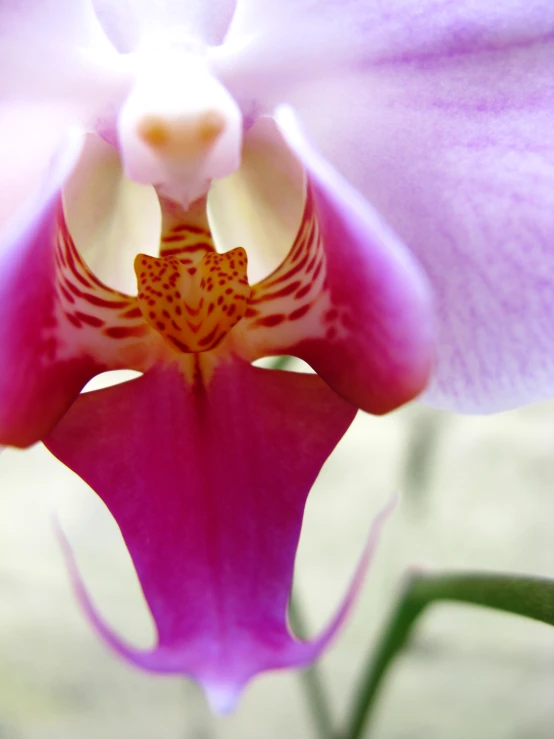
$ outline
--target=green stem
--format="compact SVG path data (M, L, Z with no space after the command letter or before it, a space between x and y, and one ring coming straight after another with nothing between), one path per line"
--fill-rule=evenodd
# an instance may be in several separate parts
M316 667L309 667L300 673L300 677L304 686L306 696L318 736L322 739L332 739L332 718L328 700L320 673ZM304 617L296 599L292 597L289 604L289 618L293 632L300 638L307 638L307 631Z
M293 357L287 355L283 355L276 358L272 363L271 368L278 370L284 370L289 364L292 361Z
M492 573L414 573L409 577L375 650L365 670L353 703L347 730L343 736L347 739L361 739L369 724L376 698L389 668L407 642L417 620L426 607L436 601L453 601L479 605L516 614L554 625L554 580Z

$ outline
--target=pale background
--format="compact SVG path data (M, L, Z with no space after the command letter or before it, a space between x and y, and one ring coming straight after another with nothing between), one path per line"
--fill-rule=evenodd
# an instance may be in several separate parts
M297 567L297 590L313 633L322 627L333 611L351 575L372 518L394 488L403 491L402 505L390 523L352 619L321 665L331 707L339 721L344 715L356 676L410 565L486 568L554 576L554 403L550 403L492 417L464 419L415 405L378 420L361 414L319 477L309 501ZM116 525L90 490L39 446L27 452L4 451L0 462L0 739L316 739L301 682L296 674L274 674L260 678L247 691L233 717L211 719L194 686L182 680L143 675L118 660L93 635L75 604L51 524L51 512L57 511L74 546L91 592L109 622L140 644L148 644L153 632ZM552 739L554 735L554 629L538 623L469 606L440 605L425 616L410 650L397 664L385 688L371 735L373 739Z

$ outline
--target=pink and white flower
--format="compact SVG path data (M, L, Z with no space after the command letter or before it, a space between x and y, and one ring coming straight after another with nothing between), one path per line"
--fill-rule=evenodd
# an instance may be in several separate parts
M0 86L1 176L0 293L3 309L0 325L0 443L25 447L39 440L91 485L113 513L126 541L159 633L157 649L142 654L121 642L98 617L74 571L78 592L96 627L119 652L149 670L187 673L199 680L219 707L228 707L247 680L261 670L306 663L316 657L343 619L346 605L328 631L313 643L297 643L286 628L286 608L304 503L318 472L358 409L384 414L426 389L426 398L437 406L472 411L496 410L550 396L554 385L554 329L550 320L554 274L554 8L544 0L531 4L436 0L282 0L119 2L80 0L0 1ZM278 372L251 366L260 357L292 353L310 364L317 375ZM140 371L142 377L107 389L79 395L94 375L122 367ZM258 280L246 262L253 252L272 264ZM136 266L137 296L119 268L125 261Z

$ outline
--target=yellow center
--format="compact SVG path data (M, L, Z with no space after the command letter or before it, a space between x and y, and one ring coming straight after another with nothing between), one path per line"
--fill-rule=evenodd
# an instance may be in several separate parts
M251 290L246 276L247 260L245 249L238 247L224 254L209 252L195 266L186 265L177 256L171 256L156 258L141 254L137 255L134 265L138 284L138 303L145 319L175 350L190 353L204 352L213 349L238 322L244 316Z

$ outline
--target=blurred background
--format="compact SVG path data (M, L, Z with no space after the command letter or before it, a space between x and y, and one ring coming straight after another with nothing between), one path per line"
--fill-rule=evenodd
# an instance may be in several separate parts
M487 569L554 576L554 406L553 402L491 417L459 417L414 404L381 419L360 414L318 478L308 504L296 568L295 597L311 635L322 628L335 609L349 581L373 517L395 489L403 493L400 507L387 525L379 550L352 618L319 666L330 709L339 725L344 718L359 673L411 566ZM295 673L276 673L262 677L248 688L235 715L213 719L193 683L139 673L111 654L95 637L76 605L52 526L52 513L56 511L73 545L90 592L107 620L138 645L149 645L153 631L134 573L115 524L89 488L39 446L25 452L4 451L0 460L0 739L316 739L302 679ZM421 620L409 650L398 660L385 685L371 731L372 739L551 739L554 735L554 628L524 619L467 605L434 605Z

